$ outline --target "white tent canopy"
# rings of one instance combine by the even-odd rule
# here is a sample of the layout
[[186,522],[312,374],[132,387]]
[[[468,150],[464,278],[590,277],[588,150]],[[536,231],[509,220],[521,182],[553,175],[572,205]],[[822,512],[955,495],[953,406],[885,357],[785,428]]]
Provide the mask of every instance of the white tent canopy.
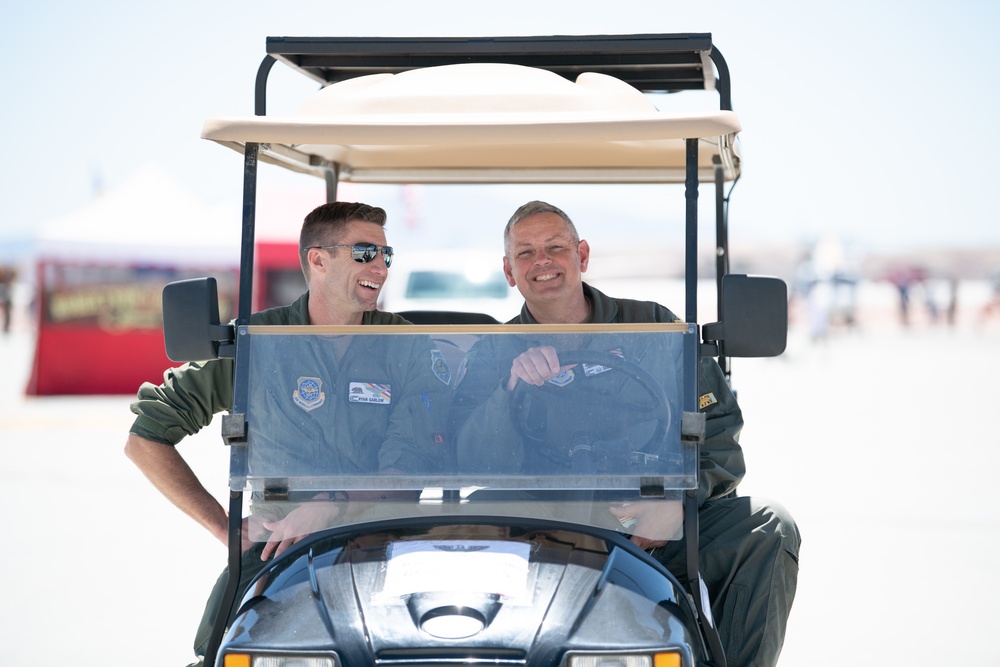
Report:
[[[238,266],[240,246],[233,240],[239,238],[239,219],[231,215],[231,206],[222,213],[200,202],[158,167],[146,166],[119,187],[98,196],[91,204],[76,212],[47,224],[38,234],[37,255],[39,260],[79,263],[141,263],[181,266],[221,265]],[[232,225],[224,224],[226,216],[231,219]]]
[[648,97],[622,81],[600,73],[583,73],[573,82],[551,72],[526,66],[491,63],[465,63],[358,77],[327,86],[306,102],[297,115],[209,118],[201,135],[240,151],[247,142],[262,143],[261,159],[304,172],[317,172],[317,165],[338,164],[340,180],[359,182],[409,183],[487,182],[683,182],[686,139],[698,139],[700,179],[713,180],[712,159],[719,156],[728,181],[738,176],[740,161],[736,136],[742,127],[734,112],[717,110],[674,112],[659,110]]

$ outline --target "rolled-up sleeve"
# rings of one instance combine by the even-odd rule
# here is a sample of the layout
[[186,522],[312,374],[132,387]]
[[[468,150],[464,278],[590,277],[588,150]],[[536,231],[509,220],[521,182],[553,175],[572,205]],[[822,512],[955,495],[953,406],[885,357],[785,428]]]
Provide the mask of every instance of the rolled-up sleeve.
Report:
[[202,362],[193,362],[165,371],[163,384],[143,383],[140,387],[135,401],[131,403],[130,410],[137,415],[130,432],[152,441],[175,445],[186,436],[196,433],[212,422],[215,414],[231,409],[233,394],[233,362],[229,358]]

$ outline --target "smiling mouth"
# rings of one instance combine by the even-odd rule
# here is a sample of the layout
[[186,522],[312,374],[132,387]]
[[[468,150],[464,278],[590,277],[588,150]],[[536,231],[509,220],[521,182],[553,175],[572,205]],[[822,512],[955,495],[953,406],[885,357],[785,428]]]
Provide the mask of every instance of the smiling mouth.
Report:
[[380,289],[381,285],[380,283],[376,283],[371,281],[363,280],[358,282],[359,285],[366,288],[376,290]]
[[543,282],[551,280],[556,278],[560,274],[556,273],[549,273],[545,274],[541,274],[531,279],[536,282]]

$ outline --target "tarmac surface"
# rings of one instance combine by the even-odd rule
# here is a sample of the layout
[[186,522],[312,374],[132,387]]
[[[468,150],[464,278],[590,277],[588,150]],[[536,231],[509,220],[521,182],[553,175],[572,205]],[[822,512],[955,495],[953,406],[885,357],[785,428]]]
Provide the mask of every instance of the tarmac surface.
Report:
[[[852,665],[1000,665],[993,637],[1000,625],[1000,494],[991,479],[1000,469],[1000,434],[996,418],[1000,397],[1000,322],[978,327],[965,320],[953,329],[922,323],[907,330],[890,320],[869,328],[833,331],[818,342],[793,326],[787,352],[777,359],[735,360],[733,379],[746,418],[743,442],[749,471],[739,492],[776,498],[795,515],[803,535],[799,586],[780,667]],[[182,666],[192,659],[190,644],[207,595],[225,562],[225,548],[164,500],[121,453],[131,420],[130,396],[28,398],[23,395],[34,344],[28,330],[0,336],[0,496],[5,516],[0,564],[4,579],[0,600],[1,664],[84,667],[113,665]],[[181,451],[215,494],[224,498],[228,466],[217,423],[181,444]]]

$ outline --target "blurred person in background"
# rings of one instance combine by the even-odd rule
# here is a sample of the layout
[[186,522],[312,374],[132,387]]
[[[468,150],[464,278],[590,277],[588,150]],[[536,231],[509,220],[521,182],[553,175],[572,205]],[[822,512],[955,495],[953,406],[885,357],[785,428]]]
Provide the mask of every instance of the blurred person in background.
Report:
[[0,266],[0,319],[2,319],[2,329],[4,334],[9,333],[11,327],[14,283],[17,275],[16,269],[5,266]]

